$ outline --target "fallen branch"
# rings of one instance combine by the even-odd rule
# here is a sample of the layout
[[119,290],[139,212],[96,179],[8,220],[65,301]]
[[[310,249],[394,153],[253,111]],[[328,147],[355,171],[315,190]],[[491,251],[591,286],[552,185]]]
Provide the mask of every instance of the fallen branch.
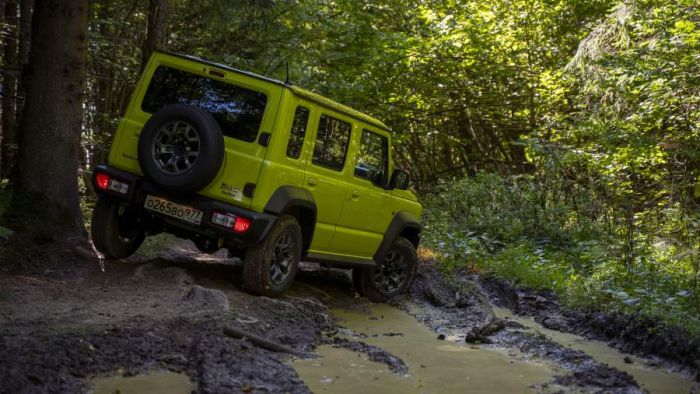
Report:
[[501,330],[505,328],[505,322],[501,319],[497,318],[491,314],[487,319],[485,323],[480,325],[474,326],[469,333],[465,336],[465,342],[472,343],[480,342],[481,343],[489,344],[493,343],[488,337],[495,334]]
[[264,349],[269,350],[274,352],[291,354],[299,357],[310,358],[319,357],[310,353],[301,352],[271,341],[251,333],[232,327],[224,327],[224,334],[230,337],[241,339],[245,338],[254,344]]

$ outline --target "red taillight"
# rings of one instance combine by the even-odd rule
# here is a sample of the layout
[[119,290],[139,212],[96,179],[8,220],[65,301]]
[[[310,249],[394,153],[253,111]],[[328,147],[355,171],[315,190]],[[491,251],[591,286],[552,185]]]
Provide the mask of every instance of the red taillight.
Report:
[[238,217],[232,214],[224,212],[218,211],[213,211],[210,222],[214,224],[223,227],[227,228],[240,233],[244,232],[248,230],[250,226],[250,220],[244,218]]
[[100,189],[107,190],[110,179],[108,175],[100,173],[99,172],[96,176],[96,181],[97,185]]
[[127,194],[130,186],[126,183],[110,177],[109,175],[101,173],[97,173],[95,177],[97,185],[100,189],[112,191],[121,194]]
[[250,220],[239,217],[236,220],[234,227],[234,231],[239,232],[244,232],[248,230],[250,226]]

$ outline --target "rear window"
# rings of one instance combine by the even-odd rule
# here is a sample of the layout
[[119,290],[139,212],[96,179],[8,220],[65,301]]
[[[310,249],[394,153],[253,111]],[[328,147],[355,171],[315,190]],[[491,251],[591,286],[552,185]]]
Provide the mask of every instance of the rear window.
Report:
[[267,100],[267,95],[206,77],[167,67],[159,66],[156,71],[150,83],[141,105],[143,111],[151,114],[168,105],[181,103],[198,107],[212,114],[222,129],[225,136],[248,142],[255,141],[262,121]]

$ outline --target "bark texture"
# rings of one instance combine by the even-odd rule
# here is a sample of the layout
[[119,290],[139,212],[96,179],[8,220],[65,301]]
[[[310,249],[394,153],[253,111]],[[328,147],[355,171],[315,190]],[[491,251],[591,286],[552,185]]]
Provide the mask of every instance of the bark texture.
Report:
[[141,69],[144,69],[153,51],[160,49],[164,49],[167,43],[168,31],[167,26],[169,11],[168,0],[149,0],[148,22],[146,39],[143,45],[142,52]]
[[[28,64],[31,39],[32,13],[34,2],[33,0],[21,0],[20,11],[19,34],[18,61],[18,65],[21,73],[24,74]],[[18,98],[16,112],[17,110],[17,123],[19,124],[26,95],[23,79],[18,84],[18,90],[17,94]]]
[[17,5],[14,1],[8,0],[4,4],[5,26],[5,30],[3,33],[3,44],[5,65],[2,92],[2,165],[0,170],[2,177],[8,177],[10,172],[11,167],[15,159],[16,145],[16,112],[17,78],[18,71],[17,58]]
[[10,225],[16,232],[0,255],[0,259],[13,260],[36,261],[39,254],[57,257],[67,250],[83,257],[86,247],[86,236],[79,204],[78,176],[79,143],[82,124],[84,91],[86,75],[87,51],[87,35],[89,0],[37,0],[35,4],[31,47],[28,66],[25,73],[27,97],[20,126],[20,146],[17,162],[17,178],[11,203],[1,221]]

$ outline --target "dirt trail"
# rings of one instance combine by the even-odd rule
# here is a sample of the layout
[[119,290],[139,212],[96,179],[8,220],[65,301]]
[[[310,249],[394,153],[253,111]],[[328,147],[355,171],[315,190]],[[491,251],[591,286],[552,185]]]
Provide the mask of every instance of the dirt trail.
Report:
[[[409,381],[409,386],[420,389],[410,377],[424,376],[414,357],[400,354],[402,334],[373,337],[356,326],[354,331],[334,315],[345,311],[357,319],[371,319],[377,307],[357,296],[346,273],[304,264],[288,296],[278,299],[250,296],[242,290],[240,263],[227,259],[223,254],[203,255],[186,242],[165,237],[145,248],[135,257],[126,261],[106,262],[104,272],[96,270],[87,276],[67,271],[39,276],[0,276],[0,393],[87,392],[96,388],[100,378],[177,372],[160,378],[177,381],[186,374],[196,391],[202,393],[247,392],[279,392],[304,393],[316,386],[317,381],[303,381],[295,370],[292,356],[264,350],[244,340],[227,337],[223,332],[224,327],[237,327],[300,352],[313,352],[316,348],[330,362],[337,355],[340,360],[350,355],[375,367],[379,365],[386,375]],[[567,391],[642,392],[631,376],[602,364],[585,355],[528,332],[510,327],[490,336],[496,343],[490,347],[514,365],[509,374],[538,365],[557,365],[526,385],[539,392],[551,392],[551,387]],[[441,274],[427,263],[410,294],[390,306],[381,306],[401,313],[412,321],[421,341],[453,346],[434,338],[440,333],[459,338],[494,315],[477,278],[464,276],[455,284],[449,284]],[[453,344],[464,351],[482,352],[464,344]]]

